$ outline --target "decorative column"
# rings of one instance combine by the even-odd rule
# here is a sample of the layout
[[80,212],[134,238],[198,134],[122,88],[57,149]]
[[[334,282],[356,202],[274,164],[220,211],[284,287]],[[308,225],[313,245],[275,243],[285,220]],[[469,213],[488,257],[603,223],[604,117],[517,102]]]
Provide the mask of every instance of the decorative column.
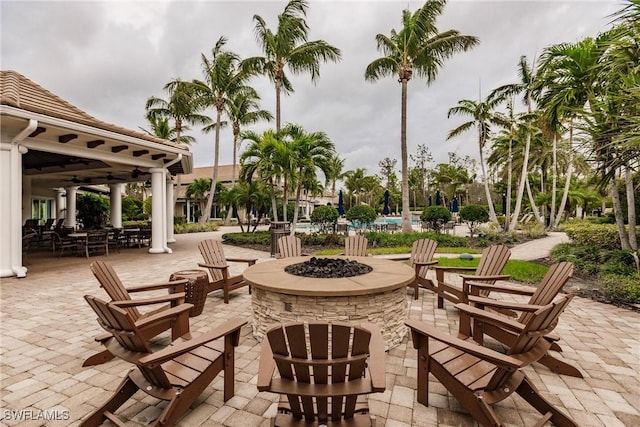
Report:
[[110,218],[111,226],[115,228],[122,228],[122,189],[123,185],[119,183],[117,184],[109,184],[110,192]]
[[76,216],[76,198],[78,186],[72,186],[70,187],[66,187],[67,201],[67,212],[65,222],[65,227],[71,227],[75,229],[77,225]]
[[151,168],[149,171],[151,172],[152,198],[152,237],[151,246],[149,250],[150,253],[165,253],[165,233],[166,229],[165,220],[165,206],[164,201],[166,192],[165,187],[166,181],[164,168]]
[[190,199],[187,198],[186,201],[186,215],[185,213],[187,223],[191,223],[191,212]]
[[[2,142],[0,145],[0,200],[6,201],[0,204],[0,239],[3,243],[0,246],[0,277],[9,277],[14,275],[12,269],[12,229],[16,226],[11,216],[13,200],[11,198],[12,188],[14,184],[11,179],[11,173],[12,165],[11,158],[12,144]],[[17,229],[21,230],[22,224],[18,224]]]
[[174,199],[174,184],[172,179],[169,173],[167,173],[166,188],[166,237],[167,235],[166,243],[173,243],[176,241],[174,235],[174,223],[175,205],[173,201]]
[[64,217],[64,211],[66,206],[65,199],[65,191],[63,188],[59,188],[55,190],[56,192],[56,220],[60,219]]

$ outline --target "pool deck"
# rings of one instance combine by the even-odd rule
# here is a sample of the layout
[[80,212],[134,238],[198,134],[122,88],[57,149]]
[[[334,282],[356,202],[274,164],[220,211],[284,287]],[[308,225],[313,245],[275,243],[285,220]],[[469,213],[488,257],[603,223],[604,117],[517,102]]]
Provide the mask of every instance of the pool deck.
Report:
[[[89,258],[31,256],[28,277],[3,279],[0,288],[0,374],[1,390],[0,426],[76,425],[111,394],[130,367],[127,363],[117,360],[84,369],[81,361],[101,348],[92,339],[100,331],[93,313],[82,297],[86,294],[107,297],[88,269],[89,262],[99,259],[111,262],[126,285],[166,281],[172,272],[196,267],[201,258],[195,245],[204,238],[221,238],[222,232],[179,235],[171,246],[173,254],[148,255],[147,249],[127,249],[110,255]],[[539,363],[524,369],[527,374],[544,395],[582,426],[640,426],[640,313],[576,297],[562,316],[556,331],[562,338],[563,352],[557,355],[578,367],[584,375],[583,379],[554,374]],[[422,426],[477,426],[475,422],[449,393],[434,379],[430,385],[429,408],[416,403],[416,352],[406,338],[403,343],[387,354],[387,391],[370,396],[370,407],[380,426],[395,427]],[[257,391],[256,384],[260,345],[253,337],[249,327],[245,327],[236,354],[236,394],[231,400],[223,403],[221,375],[216,378],[178,425],[185,426],[267,426],[276,409],[277,395]],[[194,335],[205,332],[223,320],[236,316],[251,317],[250,295],[244,287],[232,293],[230,304],[224,304],[218,292],[209,295],[202,315],[191,319],[191,329]],[[409,290],[406,301],[411,319],[421,320],[451,334],[457,333],[458,313],[449,303],[442,309],[435,308],[434,294],[421,289],[419,300],[414,300]],[[139,392],[118,413],[132,426],[146,425],[161,411],[158,401]],[[506,426],[527,426],[533,424],[538,414],[516,395],[494,406]],[[255,257],[264,262],[271,259],[268,253],[225,245],[227,257]],[[24,420],[39,415],[42,411],[61,414],[58,421]],[[232,273],[241,274],[247,264],[232,264]],[[156,339],[159,344],[168,343],[168,332]],[[530,247],[523,252],[530,255],[539,248]]]

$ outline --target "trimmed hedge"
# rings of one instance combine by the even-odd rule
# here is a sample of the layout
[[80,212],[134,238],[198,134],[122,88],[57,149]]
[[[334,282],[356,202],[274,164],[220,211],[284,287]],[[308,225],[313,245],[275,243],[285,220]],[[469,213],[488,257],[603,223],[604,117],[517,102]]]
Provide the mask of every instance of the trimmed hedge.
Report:
[[615,224],[593,224],[586,222],[575,222],[566,224],[565,231],[569,238],[576,244],[586,246],[597,246],[604,249],[621,249],[619,233]]
[[431,239],[439,243],[437,245],[448,247],[464,247],[468,246],[468,240],[466,237],[454,236],[446,234],[441,234],[431,231],[427,232],[399,233],[375,232],[369,232],[365,233],[365,237],[369,240],[369,246],[386,247],[393,247],[402,246],[411,247],[414,241],[421,239]]

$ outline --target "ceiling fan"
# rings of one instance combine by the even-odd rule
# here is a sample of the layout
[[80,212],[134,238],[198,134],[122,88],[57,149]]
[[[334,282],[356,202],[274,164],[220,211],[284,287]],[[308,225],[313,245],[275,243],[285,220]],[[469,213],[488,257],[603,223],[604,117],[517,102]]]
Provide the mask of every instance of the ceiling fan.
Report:
[[92,179],[88,178],[81,179],[74,175],[72,179],[70,181],[77,184],[84,183],[90,183]]
[[133,170],[131,174],[131,178],[136,179],[140,177],[141,175],[145,175],[149,174],[138,169],[137,165],[134,170]]
[[109,172],[109,174],[105,177],[108,181],[117,180],[124,180],[126,179],[113,176],[111,172]]

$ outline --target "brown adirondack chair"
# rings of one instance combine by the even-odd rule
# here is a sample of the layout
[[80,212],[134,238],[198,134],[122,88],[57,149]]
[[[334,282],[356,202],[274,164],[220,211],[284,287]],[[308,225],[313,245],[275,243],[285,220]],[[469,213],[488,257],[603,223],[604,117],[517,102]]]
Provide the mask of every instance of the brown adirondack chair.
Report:
[[410,257],[394,257],[393,260],[402,261],[409,260],[409,264],[415,269],[416,273],[415,280],[409,284],[407,286],[413,289],[414,299],[417,300],[419,295],[418,292],[420,286],[433,290],[435,287],[431,279],[425,277],[430,266],[437,264],[438,261],[432,259],[437,246],[437,242],[430,239],[420,239],[413,242]]
[[300,238],[296,236],[288,235],[284,235],[278,239],[278,251],[277,258],[284,258],[302,256],[307,256],[308,254],[302,252],[302,246]]
[[[375,426],[375,419],[369,415],[366,394],[384,391],[386,387],[384,341],[377,325],[365,324],[360,327],[347,325],[310,322],[306,333],[304,323],[298,323],[276,326],[267,332],[262,344],[257,384],[258,390],[282,394],[277,414],[271,425],[282,426],[335,426],[339,425],[360,426]],[[277,365],[279,377],[273,376]]]
[[[505,354],[484,347],[476,343],[471,339],[462,339],[451,336],[421,322],[412,320],[405,322],[410,327],[413,345],[417,350],[418,369],[417,374],[417,401],[428,407],[428,380],[430,373],[447,389],[474,418],[482,426],[503,426],[490,405],[505,399],[515,392],[542,414],[542,418],[536,425],[541,426],[550,420],[556,425],[578,427],[574,421],[555,407],[540,394],[522,368],[540,359],[550,347],[550,342],[543,337],[557,325],[558,317],[574,295],[566,295],[536,310],[524,325],[512,321],[520,331]],[[460,303],[457,308],[481,319],[485,322],[491,322],[494,316],[503,317],[498,314]],[[505,321],[499,318],[499,322]]]
[[345,238],[345,256],[367,256],[368,239],[362,235],[355,235],[353,236],[349,236]]
[[[231,291],[249,285],[244,280],[242,275],[230,276],[228,262],[239,262],[246,263],[250,266],[255,264],[258,259],[232,258],[225,257],[223,247],[221,242],[213,239],[208,239],[200,242],[198,247],[205,262],[197,264],[201,267],[207,268],[211,279],[207,288],[208,293],[213,291],[222,290],[225,305],[229,303],[229,295]],[[250,286],[248,291],[251,292]]]
[[234,349],[239,344],[240,330],[248,321],[238,318],[232,319],[205,334],[193,339],[179,339],[169,346],[155,352],[150,348],[145,335],[139,328],[126,308],[119,302],[108,303],[92,296],[86,295],[85,299],[98,316],[98,322],[111,336],[107,345],[114,355],[138,367],[129,371],[110,399],[79,424],[84,427],[97,426],[108,420],[117,425],[125,426],[114,413],[121,406],[135,393],[140,390],[151,396],[168,402],[152,426],[172,426],[177,422],[219,373],[223,371],[224,383],[224,401],[229,400],[234,394]]
[[[552,301],[558,294],[573,274],[574,268],[573,264],[569,262],[562,262],[551,265],[549,269],[537,287],[532,287],[512,285],[489,285],[492,293],[503,293],[530,296],[529,301],[524,304],[502,301],[479,296],[480,292],[488,286],[482,283],[469,282],[470,288],[469,302],[473,305],[480,308],[497,310],[501,313],[512,314],[520,324],[526,324],[528,320],[536,310]],[[480,320],[474,319],[472,328],[474,340],[482,345],[485,334],[509,346],[517,337],[518,331],[514,331],[511,326],[501,326],[496,323],[486,324]],[[553,371],[562,374],[582,378],[582,374],[578,369],[564,361],[557,358],[551,354],[547,353],[538,361]],[[562,351],[557,341],[561,338],[554,334],[549,334],[544,337],[551,343],[551,350]],[[469,320],[462,319],[469,316],[465,313],[461,313],[461,323],[470,324]]]
[[[171,337],[172,341],[182,337],[189,337],[189,309],[194,306],[185,302],[184,286],[187,279],[158,284],[136,286],[125,288],[112,266],[104,261],[95,261],[89,267],[101,286],[113,301],[119,301],[121,306],[128,312],[132,320],[147,340],[152,338],[167,330],[171,329]],[[83,366],[90,366],[100,364],[111,360],[114,356],[108,348],[84,360]],[[132,300],[130,293],[151,291],[156,290],[168,290],[168,295]],[[111,336],[110,334],[102,334],[95,338],[96,341],[106,346]],[[153,306],[159,304],[163,305],[142,314],[137,307],[144,307]]]
[[[511,276],[500,274],[506,264],[511,254],[508,247],[501,245],[488,246],[483,250],[480,261],[477,267],[435,266],[437,284],[435,284],[431,281],[419,280],[420,285],[437,293],[437,304],[438,308],[444,308],[444,298],[456,304],[462,302],[467,304],[467,294],[469,296],[468,281],[472,280],[489,284],[494,284],[496,280],[507,280]],[[475,272],[475,274],[461,274],[462,282],[462,286],[457,285],[445,282],[445,273],[458,272],[468,272]],[[489,291],[487,290],[483,291],[484,296],[488,295]]]

